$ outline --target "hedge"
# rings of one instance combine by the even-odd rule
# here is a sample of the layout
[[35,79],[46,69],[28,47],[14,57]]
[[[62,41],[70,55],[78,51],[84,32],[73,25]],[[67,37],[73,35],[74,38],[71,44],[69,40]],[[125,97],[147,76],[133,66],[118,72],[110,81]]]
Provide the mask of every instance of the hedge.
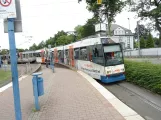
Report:
[[153,64],[149,62],[141,62],[131,61],[125,60],[126,79],[129,82],[131,82],[135,84],[145,88],[153,92],[157,93],[161,95],[161,65],[159,64]]

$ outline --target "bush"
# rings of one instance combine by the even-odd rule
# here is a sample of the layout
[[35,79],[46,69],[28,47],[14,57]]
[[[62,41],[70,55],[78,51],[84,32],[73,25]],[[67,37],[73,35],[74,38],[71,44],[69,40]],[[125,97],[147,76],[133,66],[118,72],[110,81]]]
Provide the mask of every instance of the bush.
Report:
[[158,65],[147,62],[141,62],[131,61],[125,60],[125,64],[126,76],[127,81],[131,82],[135,84],[145,88],[153,92],[157,93],[161,95],[161,65]]

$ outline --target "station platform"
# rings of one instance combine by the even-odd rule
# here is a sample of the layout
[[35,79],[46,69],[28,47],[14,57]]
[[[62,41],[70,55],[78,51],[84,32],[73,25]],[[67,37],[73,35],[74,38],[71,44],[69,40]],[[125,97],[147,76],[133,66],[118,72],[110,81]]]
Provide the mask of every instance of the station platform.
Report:
[[[44,88],[45,94],[39,98],[40,107],[40,111],[35,111],[33,92],[32,79],[31,75],[22,76],[19,80],[21,102],[22,120],[145,120],[133,110],[127,106],[118,99],[111,93],[93,79],[86,74],[80,71],[74,71],[69,69],[63,68],[55,68],[54,74],[51,69],[47,68],[42,69],[43,74],[42,76],[44,80]],[[0,120],[15,120],[13,93],[11,83],[10,84],[0,89]]]

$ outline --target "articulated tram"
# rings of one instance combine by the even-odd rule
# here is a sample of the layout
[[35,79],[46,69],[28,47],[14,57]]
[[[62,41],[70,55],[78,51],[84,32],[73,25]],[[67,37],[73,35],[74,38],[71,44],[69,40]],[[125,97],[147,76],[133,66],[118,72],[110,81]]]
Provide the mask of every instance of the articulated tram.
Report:
[[68,65],[82,71],[86,73],[92,77],[96,79],[100,80],[105,83],[109,83],[119,81],[125,80],[125,69],[124,64],[123,53],[122,49],[121,44],[115,42],[109,38],[105,37],[94,37],[92,38],[88,38],[71,44],[63,46],[55,47],[53,48],[54,56],[54,62],[63,64]]
[[[98,37],[92,37],[83,39],[74,43],[68,44],[69,45],[55,47],[50,49],[52,52],[53,57],[54,55],[54,63],[59,63],[67,65],[73,67],[86,73],[92,77],[96,79],[100,80],[105,83],[109,83],[119,81],[125,80],[125,71],[123,55],[123,51],[120,43],[116,43],[111,39],[107,37],[100,37],[96,36]],[[22,63],[29,62],[46,63],[46,58],[50,59],[49,58],[49,49],[45,48],[42,49],[34,51],[29,51],[23,52],[18,54],[18,62]]]

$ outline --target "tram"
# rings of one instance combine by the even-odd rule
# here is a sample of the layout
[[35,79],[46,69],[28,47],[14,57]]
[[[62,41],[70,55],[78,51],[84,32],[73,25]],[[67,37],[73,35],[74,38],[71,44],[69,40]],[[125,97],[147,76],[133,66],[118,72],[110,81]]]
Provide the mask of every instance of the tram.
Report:
[[54,56],[54,62],[63,64],[68,65],[82,71],[86,73],[95,79],[101,80],[101,81],[105,83],[109,83],[119,81],[125,80],[125,71],[123,55],[123,51],[120,43],[116,43],[111,39],[107,37],[92,37],[90,38],[86,38],[77,42],[69,44],[69,45],[55,47],[53,48]]
[[36,62],[38,63],[42,63],[42,64],[46,63],[47,49],[45,48],[38,50],[35,51],[36,57]]

